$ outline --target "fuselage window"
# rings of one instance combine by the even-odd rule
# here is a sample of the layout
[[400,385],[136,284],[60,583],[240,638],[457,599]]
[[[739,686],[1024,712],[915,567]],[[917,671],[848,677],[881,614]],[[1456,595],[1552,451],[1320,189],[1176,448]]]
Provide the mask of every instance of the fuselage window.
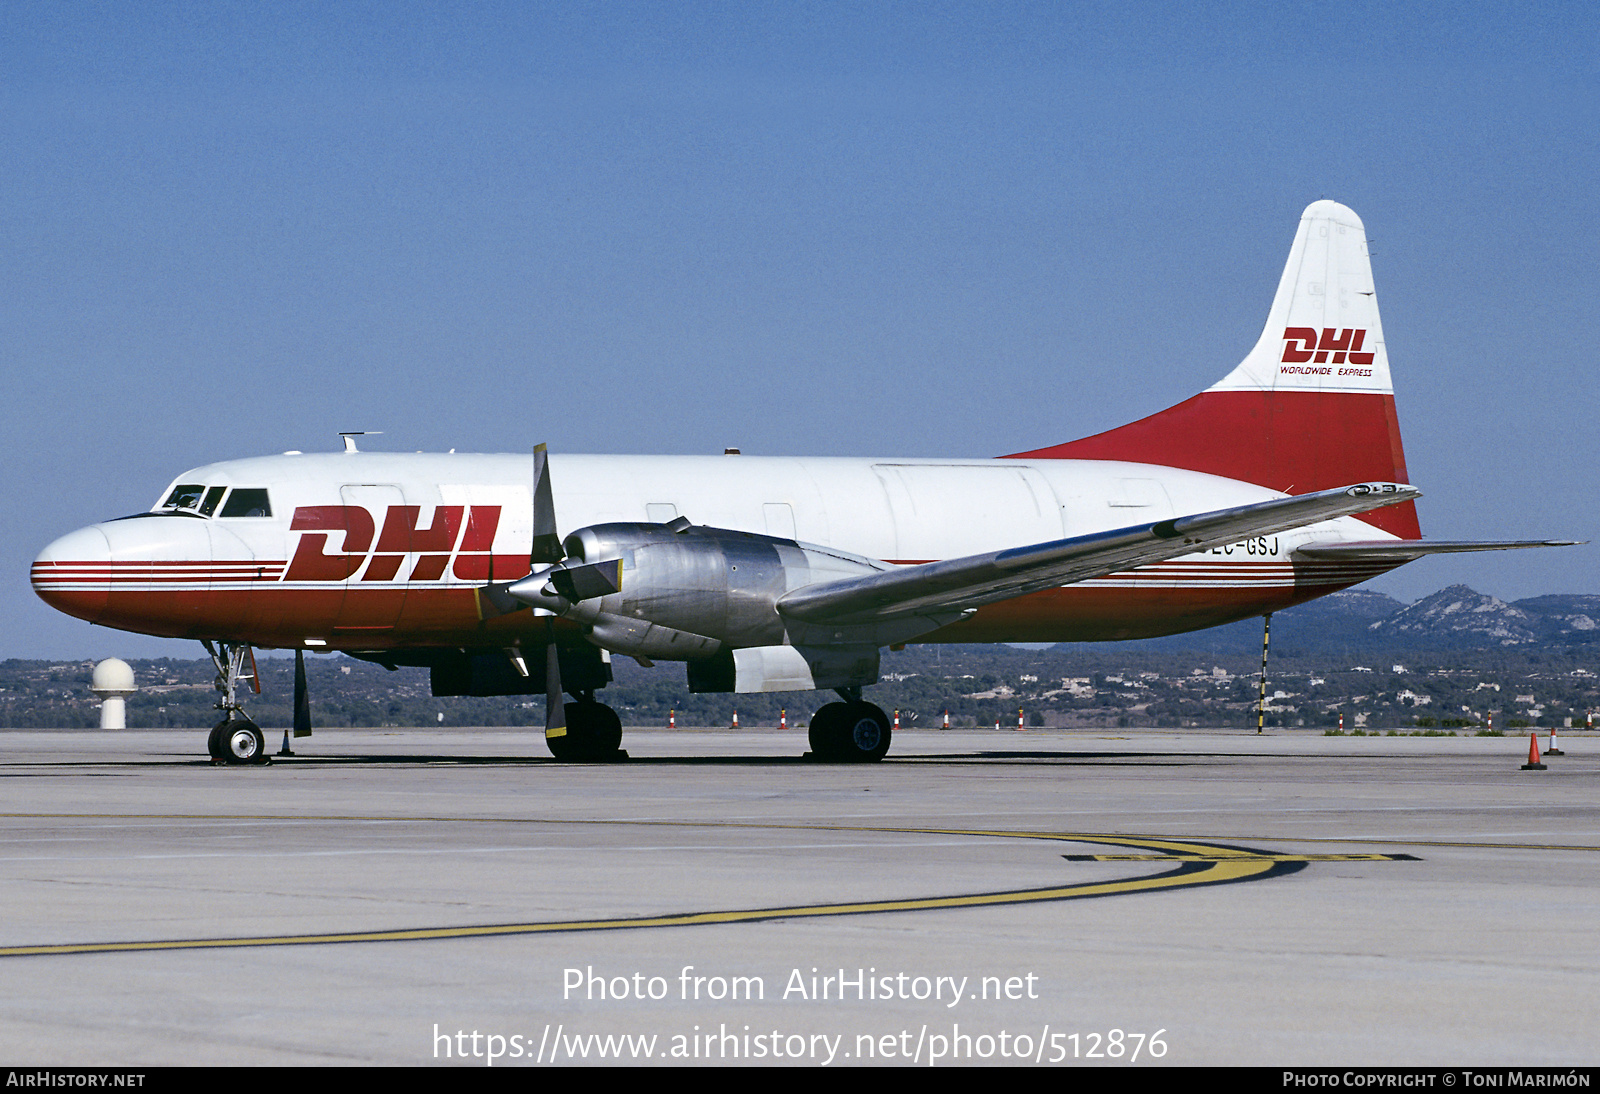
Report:
[[175,487],[161,508],[170,509],[194,509],[199,503],[205,491],[205,486],[197,484],[183,484]]
[[255,488],[234,488],[221,512],[222,518],[243,517],[270,517],[272,514],[267,490]]
[[215,511],[223,496],[227,487],[217,486],[208,489],[198,511],[203,516],[210,517]]

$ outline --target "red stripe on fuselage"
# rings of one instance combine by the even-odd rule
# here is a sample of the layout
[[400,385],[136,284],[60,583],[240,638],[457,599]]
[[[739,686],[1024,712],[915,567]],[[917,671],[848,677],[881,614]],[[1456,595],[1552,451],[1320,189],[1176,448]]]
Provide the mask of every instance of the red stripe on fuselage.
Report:
[[[222,639],[267,647],[294,647],[313,637],[325,640],[329,649],[376,649],[510,645],[515,639],[543,642],[544,620],[523,611],[480,621],[473,587],[408,587],[403,584],[328,583],[326,587],[289,586],[277,581],[189,590],[154,588],[132,576],[91,589],[36,586],[39,595],[58,610],[106,626],[169,637]],[[1335,569],[1323,564],[1294,564],[1268,574],[1217,575],[1209,565],[1189,579],[1134,571],[1107,576],[1105,585],[1087,583],[1054,589],[984,607],[972,618],[917,640],[922,642],[1089,641],[1158,636],[1209,627],[1281,609],[1348,586],[1393,567],[1387,564]]]

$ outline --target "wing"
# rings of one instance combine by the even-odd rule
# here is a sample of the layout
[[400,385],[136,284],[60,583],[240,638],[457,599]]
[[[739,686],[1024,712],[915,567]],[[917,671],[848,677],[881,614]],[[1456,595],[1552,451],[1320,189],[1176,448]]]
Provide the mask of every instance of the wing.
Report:
[[1453,553],[1578,545],[1581,541],[1533,540],[1511,541],[1432,541],[1380,540],[1376,541],[1338,541],[1303,545],[1295,550],[1294,554],[1308,559],[1393,561],[1403,563],[1432,554]]
[[842,625],[881,623],[903,616],[964,611],[1026,594],[1342,516],[1352,515],[1421,497],[1421,492],[1409,484],[1365,483],[1131,527],[808,586],[789,592],[776,603],[781,615],[811,624]]

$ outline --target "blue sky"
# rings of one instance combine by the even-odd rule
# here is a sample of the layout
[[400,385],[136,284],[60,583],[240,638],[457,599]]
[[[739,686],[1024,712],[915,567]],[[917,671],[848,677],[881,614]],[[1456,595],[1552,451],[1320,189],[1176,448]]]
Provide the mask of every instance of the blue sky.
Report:
[[[9,397],[0,402],[0,470],[13,516],[0,531],[2,656],[194,655],[199,647],[103,632],[51,612],[27,588],[27,564],[47,541],[82,524],[147,507],[181,469],[221,458],[337,447],[340,429],[385,430],[369,448],[522,451],[543,440],[559,451],[990,456],[1094,433],[1178,402],[1226,373],[1257,338],[1302,207],[1323,196],[1351,205],[1367,223],[1406,447],[1428,535],[1597,537],[1592,326],[1600,292],[1594,190],[1600,175],[1600,15],[1584,4],[163,4],[8,3],[0,39],[2,349]],[[1373,584],[1406,600],[1458,581],[1504,598],[1600,590],[1596,548],[1422,561]]]

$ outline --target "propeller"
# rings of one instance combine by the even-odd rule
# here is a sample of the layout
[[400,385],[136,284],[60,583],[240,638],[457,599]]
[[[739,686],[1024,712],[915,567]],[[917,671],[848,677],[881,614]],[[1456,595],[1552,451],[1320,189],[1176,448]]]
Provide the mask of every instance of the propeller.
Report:
[[621,559],[598,563],[580,563],[568,558],[557,530],[546,445],[541,443],[533,449],[532,535],[530,547],[530,573],[518,581],[494,583],[475,589],[480,619],[487,619],[528,608],[546,617],[546,740],[565,737],[567,730],[554,617],[565,614],[578,602],[621,590]]
[[531,572],[525,577],[515,581],[490,584],[476,589],[480,619],[487,619],[529,607],[542,614],[563,615],[577,602],[620,591],[622,563],[620,559],[596,563],[581,563],[568,559],[557,530],[548,464],[547,445],[539,444],[534,448],[533,524],[530,554]]
[[[549,479],[547,446],[541,443],[535,446],[533,454],[532,532],[530,546],[530,565],[536,570],[541,563],[547,566],[563,561],[564,555],[555,523],[553,501]],[[531,605],[526,601],[510,595],[508,591],[517,581],[487,584],[474,590],[480,620],[486,620],[524,609]]]
[[505,598],[553,615],[564,615],[578,602],[616,592],[621,588],[622,559],[592,563],[580,562],[568,557],[557,531],[546,446],[540,443],[534,450],[533,529],[531,556],[532,570],[529,576],[501,587]]

